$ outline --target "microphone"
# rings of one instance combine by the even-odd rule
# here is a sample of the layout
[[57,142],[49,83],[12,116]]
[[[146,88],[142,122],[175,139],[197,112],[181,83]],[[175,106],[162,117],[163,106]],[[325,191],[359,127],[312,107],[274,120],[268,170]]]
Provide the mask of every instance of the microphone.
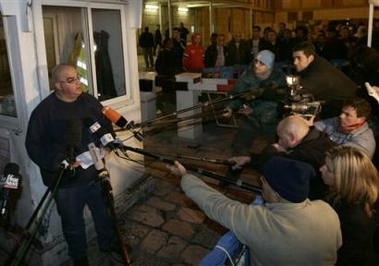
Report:
[[66,134],[67,148],[68,164],[71,165],[76,161],[75,154],[74,156],[75,151],[80,145],[82,137],[82,131],[81,127],[82,127],[81,123],[79,119],[68,119],[66,123]]
[[95,122],[93,118],[87,117],[89,118],[85,118],[84,121],[85,126],[89,129],[91,133],[96,135],[99,139],[101,143],[104,147],[108,147],[112,149],[113,150],[116,148],[114,144],[115,140],[112,134],[108,132],[96,121]]
[[125,117],[124,117],[119,113],[115,110],[109,107],[105,106],[104,108],[103,106],[102,112],[108,119],[119,127],[121,128],[125,128],[129,129],[130,126],[129,126],[128,122]]
[[9,196],[10,190],[17,190],[19,187],[20,178],[19,171],[19,166],[15,163],[9,163],[5,166],[4,173],[4,174],[0,181],[0,186],[2,189],[2,195],[1,212],[1,216],[6,216],[8,207]]
[[111,122],[115,124],[119,127],[121,128],[130,130],[134,135],[135,138],[140,141],[143,141],[143,137],[142,134],[133,130],[132,130],[134,126],[134,122],[132,121],[128,122],[125,117],[124,117],[118,112],[110,107],[105,106],[104,108],[103,106],[102,112]]
[[99,178],[103,180],[107,179],[109,181],[110,176],[108,171],[105,166],[103,161],[100,157],[99,151],[96,147],[94,143],[93,142],[89,144],[88,145],[89,151],[92,158],[94,162],[95,169],[98,171],[99,177]]
[[89,152],[92,158],[94,163],[94,168],[95,166],[96,170],[101,170],[105,168],[105,166],[102,159],[100,157],[99,151],[98,149],[92,141],[89,145],[88,143]]

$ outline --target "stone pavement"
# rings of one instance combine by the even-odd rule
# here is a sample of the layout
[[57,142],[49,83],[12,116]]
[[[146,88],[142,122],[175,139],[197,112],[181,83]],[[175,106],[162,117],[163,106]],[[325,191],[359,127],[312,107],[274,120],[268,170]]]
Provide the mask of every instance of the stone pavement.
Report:
[[[207,218],[203,212],[181,191],[179,183],[180,179],[169,174],[166,170],[164,164],[145,158],[147,168],[156,179],[156,187],[151,196],[147,197],[145,201],[141,202],[121,216],[125,220],[127,240],[132,246],[134,251],[132,255],[136,265],[197,265],[200,259],[212,249],[221,235],[225,232],[225,228]],[[236,129],[217,127],[214,122],[204,125],[204,133],[197,140],[187,140],[176,137],[176,128],[148,135],[144,143],[145,149],[160,152],[164,154],[174,154],[180,157],[191,156],[198,158],[207,158],[225,160],[231,157],[232,151],[232,143]],[[229,187],[220,189],[217,180],[207,177],[202,178],[228,196],[250,203],[254,199],[254,194],[234,190]],[[183,159],[178,158],[183,164],[216,172],[226,176],[228,166]]]
[[[145,156],[146,171],[150,173],[154,178],[155,187],[152,192],[124,213],[118,210],[124,240],[132,247],[131,255],[134,266],[164,266],[168,265],[181,266],[197,265],[201,258],[212,249],[226,229],[217,223],[209,219],[182,191],[179,184],[180,179],[171,175],[167,170],[164,163],[158,162]],[[203,134],[197,140],[188,140],[177,137],[175,128],[168,129],[166,128],[161,131],[148,133],[144,141],[144,149],[161,153],[201,158],[228,159],[232,153],[231,146],[236,129],[217,127],[214,122],[205,125]],[[252,192],[247,192],[232,186],[219,187],[219,181],[213,178],[200,176],[209,184],[228,196],[247,203],[251,202],[255,196]],[[226,175],[229,166],[199,161],[178,158],[184,165],[196,167]],[[108,265],[107,258],[98,252],[95,239],[90,247],[90,265]],[[259,185],[256,180],[257,173],[252,170],[246,170],[241,175],[244,181]]]

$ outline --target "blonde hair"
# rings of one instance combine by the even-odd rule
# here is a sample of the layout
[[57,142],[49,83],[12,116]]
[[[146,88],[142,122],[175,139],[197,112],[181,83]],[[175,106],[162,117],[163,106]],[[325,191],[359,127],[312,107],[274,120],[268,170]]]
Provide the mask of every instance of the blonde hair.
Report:
[[326,153],[326,158],[330,160],[333,166],[335,182],[333,189],[333,193],[337,196],[337,200],[340,199],[352,204],[362,204],[367,215],[371,217],[374,212],[375,204],[378,200],[379,196],[379,174],[377,170],[366,153],[357,148],[346,146],[338,146],[333,148]]

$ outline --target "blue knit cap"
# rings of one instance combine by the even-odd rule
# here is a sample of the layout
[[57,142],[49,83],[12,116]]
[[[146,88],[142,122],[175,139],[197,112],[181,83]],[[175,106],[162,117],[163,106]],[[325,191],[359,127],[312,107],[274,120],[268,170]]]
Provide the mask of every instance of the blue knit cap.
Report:
[[308,197],[309,191],[309,181],[317,175],[314,169],[310,164],[294,160],[281,157],[273,157],[264,164],[262,170],[263,175],[272,189],[276,191],[280,196],[292,202],[298,203],[304,201]]
[[272,69],[274,65],[275,59],[275,54],[272,52],[268,50],[263,50],[259,52],[258,52],[255,58],[256,59],[260,61],[266,65],[269,69]]

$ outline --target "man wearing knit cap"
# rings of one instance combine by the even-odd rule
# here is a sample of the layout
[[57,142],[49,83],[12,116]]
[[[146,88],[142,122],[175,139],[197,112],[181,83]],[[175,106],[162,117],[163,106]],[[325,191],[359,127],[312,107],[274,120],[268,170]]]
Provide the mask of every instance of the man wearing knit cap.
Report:
[[274,140],[276,126],[278,122],[277,103],[277,98],[270,95],[263,97],[263,93],[268,89],[280,90],[286,86],[286,75],[274,65],[275,60],[275,56],[270,50],[263,50],[258,53],[250,66],[245,71],[238,80],[236,84],[229,94],[234,95],[243,92],[250,92],[247,98],[240,97],[232,101],[227,105],[226,110],[225,117],[230,117],[234,111],[244,115],[246,119],[240,121],[237,134],[238,138],[234,141],[233,146],[238,153],[245,152],[249,152],[254,136],[258,133],[263,133],[268,136],[270,142]]
[[[228,198],[216,190],[210,187],[197,177],[187,173],[185,168],[178,162],[170,167],[171,171],[182,177],[181,186],[185,193],[212,219],[229,229],[234,233],[240,242],[249,248],[250,265],[334,265],[337,257],[337,251],[342,242],[339,220],[334,210],[325,202],[320,200],[310,201],[307,197],[309,186],[309,180],[315,175],[315,171],[309,164],[281,157],[273,157],[263,165],[262,178],[262,194],[266,201],[265,205],[248,205]],[[199,265],[206,265],[202,261]]]

